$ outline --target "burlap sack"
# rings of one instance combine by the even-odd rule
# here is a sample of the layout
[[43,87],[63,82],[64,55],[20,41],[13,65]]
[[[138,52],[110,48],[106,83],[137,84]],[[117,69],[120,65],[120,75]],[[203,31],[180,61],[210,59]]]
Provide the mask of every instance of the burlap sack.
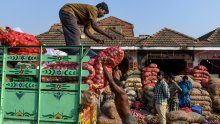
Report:
[[210,96],[208,92],[205,90],[201,90],[201,94],[204,96]]
[[202,95],[201,90],[197,89],[198,88],[193,88],[190,92],[189,94],[193,96],[201,96]]
[[185,121],[170,121],[166,123],[170,124],[189,124],[189,122]]
[[211,106],[211,103],[206,101],[191,101],[191,104],[194,105],[199,104],[201,106]]
[[[184,75],[179,75],[175,76],[175,80],[178,84],[181,80],[182,82],[182,79]],[[188,76],[188,79],[193,85],[194,81],[195,80],[193,80],[191,75],[186,75]]]
[[98,101],[98,100],[95,95],[96,94],[92,94],[94,93],[88,91],[84,91],[82,94],[82,103],[81,103],[83,107],[85,107],[97,105]]
[[220,99],[214,99],[213,104],[214,105],[220,105]]
[[210,116],[211,114],[211,112],[209,111],[202,111],[202,115],[206,116]]
[[167,114],[167,119],[170,121],[188,121],[189,119],[189,118],[185,111],[179,110],[177,111],[172,111],[168,113]]
[[141,78],[129,78],[126,80],[126,84],[127,82],[136,83],[141,83]]
[[200,83],[193,81],[192,86],[194,88],[201,89],[202,87]]
[[205,111],[211,111],[213,109],[209,106],[202,106],[202,110]]
[[102,111],[108,118],[113,119],[119,119],[120,117],[117,111],[115,104],[113,100],[109,100],[105,102],[102,107]]
[[212,83],[214,84],[210,84],[208,87],[208,91],[214,95],[220,95],[220,83]]
[[140,83],[134,82],[126,82],[124,86],[125,87],[131,87],[138,88],[142,88],[142,84],[139,82]]
[[127,78],[141,78],[141,75],[140,75],[134,74],[136,75],[131,75]]
[[182,79],[183,75],[179,75],[175,76],[175,80],[178,84],[181,80],[182,82]]
[[214,84],[215,83],[220,84],[220,78],[211,78],[209,81],[210,84]]
[[205,123],[206,119],[201,115],[197,113],[193,112],[188,112],[187,114],[190,118],[188,121],[188,122],[193,123]]
[[122,124],[122,120],[120,119],[111,119],[106,116],[103,114],[102,114],[98,117],[97,122],[97,124]]
[[207,116],[207,120],[210,122],[217,122],[215,123],[220,122],[220,115],[218,114],[209,114],[211,115]]
[[192,101],[206,101],[211,102],[211,98],[208,96],[195,96],[191,95],[190,97]]
[[127,87],[124,89],[126,92],[130,90],[135,90],[135,88],[133,87]]
[[141,75],[141,71],[139,70],[128,70],[125,74],[126,79],[127,78],[131,76],[132,75]]
[[210,94],[210,96],[213,100],[218,99],[220,99],[220,95],[214,95]]

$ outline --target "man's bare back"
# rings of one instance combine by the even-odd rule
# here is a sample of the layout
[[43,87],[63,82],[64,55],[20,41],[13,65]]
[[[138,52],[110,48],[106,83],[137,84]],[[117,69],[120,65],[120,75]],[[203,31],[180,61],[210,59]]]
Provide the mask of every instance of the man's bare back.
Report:
[[120,116],[123,121],[124,124],[136,124],[136,120],[132,115],[129,104],[128,99],[128,97],[125,91],[115,83],[113,79],[112,74],[109,74],[105,66],[103,66],[103,68],[104,74],[106,78],[109,83],[109,85],[111,89],[115,94],[115,102],[116,108]]

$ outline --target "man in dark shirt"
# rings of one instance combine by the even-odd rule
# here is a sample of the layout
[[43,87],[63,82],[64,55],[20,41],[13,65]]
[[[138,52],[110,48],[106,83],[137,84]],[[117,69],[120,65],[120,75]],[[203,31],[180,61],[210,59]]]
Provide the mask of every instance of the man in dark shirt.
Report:
[[168,78],[168,82],[170,93],[170,97],[168,102],[169,106],[169,111],[177,111],[179,107],[177,106],[179,106],[178,103],[178,98],[177,93],[182,92],[182,90],[179,86],[175,80],[175,76],[171,74],[170,74]]

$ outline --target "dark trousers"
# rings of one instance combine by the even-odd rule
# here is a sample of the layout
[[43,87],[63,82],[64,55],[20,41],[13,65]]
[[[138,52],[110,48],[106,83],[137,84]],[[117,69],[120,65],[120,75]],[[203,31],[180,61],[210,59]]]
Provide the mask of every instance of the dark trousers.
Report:
[[[59,14],[60,20],[62,24],[63,31],[66,44],[66,46],[71,46],[80,45],[80,30],[78,26],[76,17],[72,14],[72,13],[61,10],[60,10]],[[68,49],[66,52],[70,55],[74,55],[80,51],[77,49]]]

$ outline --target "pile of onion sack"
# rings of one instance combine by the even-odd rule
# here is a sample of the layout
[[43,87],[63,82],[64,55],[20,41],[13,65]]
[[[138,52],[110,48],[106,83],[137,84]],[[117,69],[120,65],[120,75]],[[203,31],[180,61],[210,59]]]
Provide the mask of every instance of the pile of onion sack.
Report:
[[[28,34],[15,31],[8,27],[6,27],[7,32],[5,33],[0,33],[0,42],[3,44],[1,45],[9,46],[13,46],[11,47],[18,46],[41,46],[41,43],[35,36]],[[9,51],[9,55],[38,55],[40,53],[40,49],[38,48],[10,48]],[[43,53],[47,52],[46,51],[46,49],[43,49]]]
[[119,64],[120,64],[124,57],[124,51],[119,46],[115,46],[106,49],[100,52],[99,53],[95,59],[93,67],[94,67],[95,71],[95,77],[92,79],[93,83],[92,89],[95,89],[96,92],[103,88],[107,85],[107,82],[104,75],[103,70],[103,64],[105,64],[107,68],[108,72],[112,74],[112,68],[113,68]]
[[[102,64],[105,64],[108,70],[108,72],[112,74],[112,69],[120,63],[124,57],[124,52],[121,48],[116,46],[117,47],[111,47],[99,52],[99,53],[95,59],[92,59],[88,62],[83,63],[82,67],[84,70],[88,70],[89,72],[90,73],[88,78],[84,77],[83,78],[83,83],[85,83],[89,84],[89,90],[94,92],[99,93],[100,89],[103,89],[107,84],[107,80],[106,82],[105,77],[103,72],[103,68]],[[79,68],[79,63],[73,62],[58,62],[56,63],[51,63],[44,68],[44,69],[65,70],[78,70]],[[63,83],[61,82],[70,83],[75,83],[77,79],[76,77],[67,76],[63,77],[59,76],[42,76],[42,82],[52,82]]]
[[198,82],[205,88],[209,87],[208,86],[209,78],[209,74],[208,70],[205,66],[201,65],[199,65],[195,67],[194,68],[192,71],[193,78],[195,82]]

